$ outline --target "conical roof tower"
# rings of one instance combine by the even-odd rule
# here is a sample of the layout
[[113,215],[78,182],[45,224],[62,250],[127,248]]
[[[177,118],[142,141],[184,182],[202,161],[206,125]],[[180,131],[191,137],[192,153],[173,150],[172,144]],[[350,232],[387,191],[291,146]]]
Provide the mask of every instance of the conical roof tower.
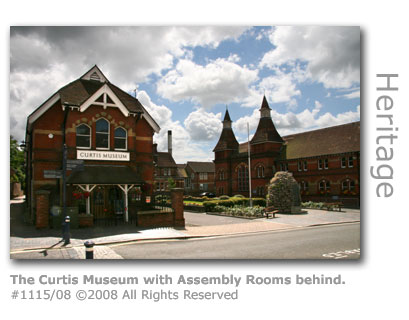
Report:
[[250,144],[256,144],[268,142],[280,143],[284,142],[280,135],[277,131],[272,120],[271,115],[271,109],[269,105],[265,96],[264,95],[261,107],[259,110],[260,112],[260,118],[258,126],[256,132],[251,140]]
[[239,145],[238,141],[237,141],[232,129],[232,121],[229,114],[227,107],[226,106],[226,111],[224,119],[222,122],[223,124],[223,128],[218,142],[213,151],[215,152],[219,151],[230,150],[237,150]]

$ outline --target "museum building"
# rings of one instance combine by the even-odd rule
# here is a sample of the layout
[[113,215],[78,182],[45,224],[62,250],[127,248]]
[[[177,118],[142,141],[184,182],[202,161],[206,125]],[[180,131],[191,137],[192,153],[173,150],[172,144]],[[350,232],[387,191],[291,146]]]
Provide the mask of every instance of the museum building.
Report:
[[[128,221],[136,217],[138,210],[151,201],[154,181],[153,135],[161,129],[139,101],[110,82],[96,65],[79,78],[68,84],[56,92],[28,116],[26,129],[27,201],[29,208],[29,219],[39,227],[47,227],[50,212],[63,206],[65,196],[68,207],[78,208],[79,214],[90,216],[95,221],[116,217]],[[154,225],[168,225],[171,220],[162,221],[156,217],[151,218]]]
[[[248,197],[250,192],[249,173],[251,176],[251,196],[265,197],[267,192],[267,185],[277,171],[290,171],[299,184],[302,201],[341,201],[345,206],[360,207],[360,122],[356,122],[310,131],[281,137],[277,131],[271,117],[271,109],[264,95],[260,111],[260,117],[257,129],[253,137],[250,141],[250,149],[248,143],[239,144],[232,129],[232,121],[227,109],[223,122],[223,128],[219,140],[214,149],[215,159],[215,186],[217,195],[233,195],[240,194]],[[250,154],[250,174],[248,169],[249,165],[249,152]]]

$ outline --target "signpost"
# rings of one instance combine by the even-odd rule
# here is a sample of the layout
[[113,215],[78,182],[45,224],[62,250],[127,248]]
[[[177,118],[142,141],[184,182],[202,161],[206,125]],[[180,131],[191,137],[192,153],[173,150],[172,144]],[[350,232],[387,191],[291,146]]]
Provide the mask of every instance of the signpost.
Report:
[[44,178],[51,179],[57,179],[62,178],[62,170],[44,170],[43,172]]
[[66,169],[68,170],[83,171],[84,169],[84,160],[74,159],[67,159]]

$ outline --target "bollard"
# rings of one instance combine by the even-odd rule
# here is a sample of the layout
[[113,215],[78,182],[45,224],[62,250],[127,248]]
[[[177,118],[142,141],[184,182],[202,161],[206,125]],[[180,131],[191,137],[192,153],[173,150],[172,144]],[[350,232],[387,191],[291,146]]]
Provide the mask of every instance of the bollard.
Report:
[[70,244],[70,217],[68,216],[66,216],[62,224],[63,231],[62,229],[64,244],[65,245]]
[[94,242],[90,240],[89,240],[84,243],[85,249],[85,253],[86,259],[94,259]]

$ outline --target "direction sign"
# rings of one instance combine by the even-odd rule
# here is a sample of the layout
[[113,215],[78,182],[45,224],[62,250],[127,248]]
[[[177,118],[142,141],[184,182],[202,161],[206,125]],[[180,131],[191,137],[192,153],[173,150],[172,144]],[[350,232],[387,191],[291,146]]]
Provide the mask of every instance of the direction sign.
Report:
[[67,159],[67,161],[66,165],[67,170],[73,170],[80,171],[84,170],[84,160],[76,159]]
[[43,170],[44,178],[53,179],[61,178],[62,176],[62,170]]

